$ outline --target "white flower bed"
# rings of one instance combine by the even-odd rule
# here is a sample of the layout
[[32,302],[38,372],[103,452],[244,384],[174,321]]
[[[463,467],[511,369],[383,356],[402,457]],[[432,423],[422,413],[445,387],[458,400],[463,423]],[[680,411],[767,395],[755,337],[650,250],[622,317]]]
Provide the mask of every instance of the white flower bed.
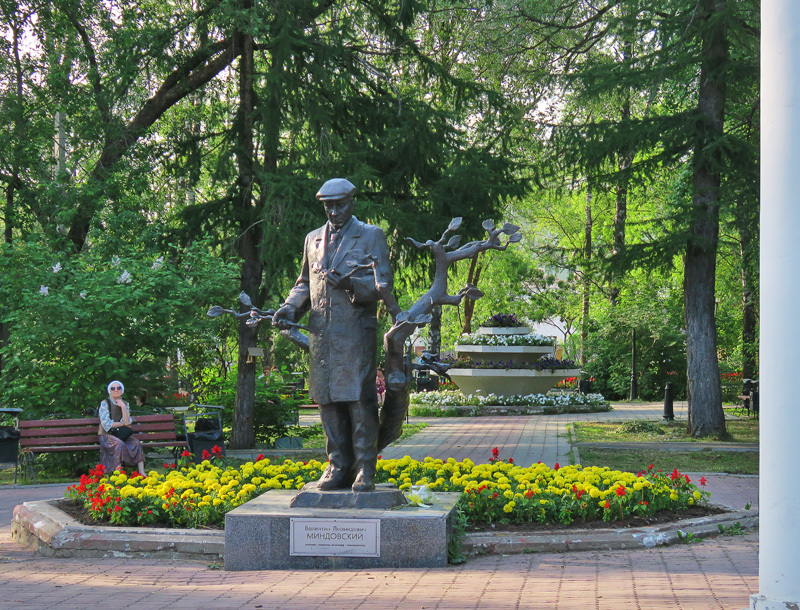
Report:
[[553,339],[536,333],[520,335],[489,335],[473,333],[468,335],[463,335],[456,339],[455,345],[476,345],[499,346],[553,346]]
[[581,394],[577,393],[563,394],[538,394],[503,396],[492,394],[483,395],[477,394],[466,395],[456,390],[444,390],[443,391],[412,393],[410,397],[410,403],[436,407],[467,406],[536,406],[549,407],[600,406],[607,403],[601,394]]

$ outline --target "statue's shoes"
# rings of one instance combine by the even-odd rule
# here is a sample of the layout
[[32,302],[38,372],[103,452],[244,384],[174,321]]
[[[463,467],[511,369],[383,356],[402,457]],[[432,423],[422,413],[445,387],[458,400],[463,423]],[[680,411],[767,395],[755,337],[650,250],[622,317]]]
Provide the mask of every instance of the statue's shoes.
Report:
[[360,471],[352,485],[352,492],[366,492],[375,490],[374,480],[374,476],[366,474],[364,471]]
[[345,471],[328,466],[322,476],[317,483],[317,489],[325,491],[349,487],[353,481],[352,474],[348,475]]

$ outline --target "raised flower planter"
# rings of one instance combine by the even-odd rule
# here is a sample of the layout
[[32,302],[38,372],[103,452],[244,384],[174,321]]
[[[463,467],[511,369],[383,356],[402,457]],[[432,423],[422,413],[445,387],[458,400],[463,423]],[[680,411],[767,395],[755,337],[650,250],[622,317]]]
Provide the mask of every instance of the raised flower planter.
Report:
[[460,355],[466,355],[472,360],[476,362],[501,361],[511,361],[523,363],[538,361],[543,356],[552,355],[554,351],[553,346],[499,346],[477,345],[455,345],[455,351]]
[[564,379],[580,375],[580,369],[566,369],[544,370],[540,371],[528,369],[482,369],[450,368],[448,373],[453,381],[464,394],[475,394],[480,392],[485,395],[491,393],[502,396],[537,394],[544,394]]
[[[554,357],[555,345],[539,345],[547,339],[538,335],[534,336],[527,326],[481,326],[475,335],[462,337],[454,348],[459,359],[467,358],[478,367],[459,367],[457,362],[448,372],[449,376],[464,394],[493,394],[501,396],[544,394],[564,379],[581,375],[578,368],[546,368],[536,371],[531,365],[546,357]],[[512,316],[499,315],[492,318],[511,318],[517,320]],[[497,336],[496,340],[487,337]]]

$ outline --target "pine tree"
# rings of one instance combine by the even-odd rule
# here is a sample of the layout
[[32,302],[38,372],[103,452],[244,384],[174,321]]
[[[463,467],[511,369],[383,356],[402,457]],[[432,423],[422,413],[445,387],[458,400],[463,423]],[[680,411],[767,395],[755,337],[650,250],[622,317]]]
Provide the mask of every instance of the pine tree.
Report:
[[[575,179],[588,177],[595,188],[615,189],[618,199],[612,253],[607,259],[611,278],[633,265],[669,267],[677,254],[683,257],[689,396],[689,431],[695,435],[725,434],[717,359],[714,280],[721,213],[727,216],[733,204],[724,177],[734,174],[739,167],[751,165],[757,152],[727,128],[726,107],[739,101],[729,99],[751,89],[744,84],[755,79],[755,55],[729,55],[730,40],[753,39],[758,12],[752,1],[717,0],[652,2],[648,0],[617,0],[605,4],[548,2],[526,4],[521,12],[529,27],[529,36],[548,49],[558,76],[556,83],[569,100],[555,128],[552,143],[553,159]],[[680,171],[690,159],[691,163],[685,171],[684,198],[676,191],[667,221],[653,226],[650,239],[633,244],[622,241],[620,195],[645,186],[665,167]]]

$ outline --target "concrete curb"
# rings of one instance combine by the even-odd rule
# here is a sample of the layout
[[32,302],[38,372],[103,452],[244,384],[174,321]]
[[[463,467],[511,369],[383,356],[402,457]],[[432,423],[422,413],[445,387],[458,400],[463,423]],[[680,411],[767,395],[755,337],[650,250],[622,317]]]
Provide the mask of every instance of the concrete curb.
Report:
[[545,531],[533,533],[485,532],[468,534],[463,546],[465,554],[472,556],[487,554],[510,554],[528,552],[556,552],[602,550],[616,550],[650,548],[675,544],[688,537],[692,540],[717,536],[723,533],[720,528],[735,528],[737,523],[743,529],[758,528],[758,512],[751,511],[733,511],[705,517],[688,519],[660,525],[637,528],[615,528]]
[[15,540],[32,548],[42,555],[57,557],[148,557],[170,559],[201,559],[217,561],[224,556],[224,530],[167,529],[161,528],[132,528],[83,525],[53,505],[56,499],[24,503],[15,507],[11,526],[12,536]]
[[683,452],[696,451],[719,451],[742,452],[759,452],[759,443],[717,443],[695,442],[664,442],[660,443],[652,442],[587,442],[573,443],[573,447],[579,449],[593,449],[638,450],[679,451]]
[[[12,537],[41,555],[55,557],[121,557],[179,559],[197,559],[217,562],[224,557],[225,535],[224,530],[202,530],[151,528],[131,528],[82,525],[52,504],[59,500],[45,500],[20,504],[13,510]],[[721,535],[720,528],[740,527],[748,530],[758,526],[758,511],[733,511],[707,517],[687,519],[667,524],[631,529],[619,528],[556,530],[531,533],[494,532],[468,533],[462,547],[464,554],[470,556],[486,554],[511,554],[527,552],[551,552],[636,549],[675,544],[681,542],[680,530],[685,538],[691,534],[691,540]]]

